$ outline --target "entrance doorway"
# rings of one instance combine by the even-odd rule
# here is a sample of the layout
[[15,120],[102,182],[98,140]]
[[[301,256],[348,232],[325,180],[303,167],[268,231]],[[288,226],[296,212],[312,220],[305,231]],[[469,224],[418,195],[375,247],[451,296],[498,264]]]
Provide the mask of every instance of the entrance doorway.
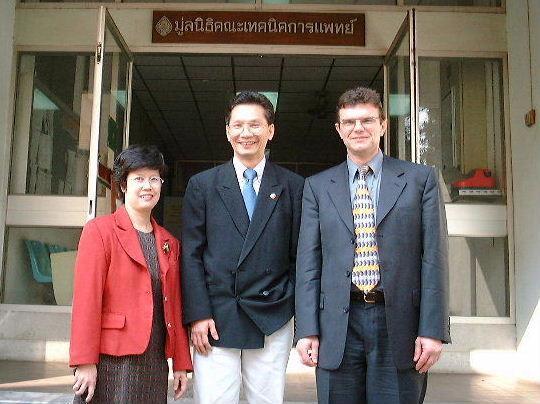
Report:
[[187,182],[192,175],[231,159],[232,151],[225,134],[225,112],[229,101],[238,91],[251,90],[265,94],[272,102],[276,111],[276,136],[267,146],[267,158],[305,177],[314,174],[338,163],[344,159],[345,149],[334,127],[337,98],[346,90],[359,85],[373,87],[382,94],[384,87],[383,57],[360,57],[277,55],[192,55],[136,55],[134,59],[132,89],[132,109],[130,127],[130,143],[155,143],[165,154],[170,171],[162,204],[156,213],[166,227],[176,236],[180,236],[179,208]]
[[276,136],[268,146],[269,159],[304,176],[311,175],[344,160],[344,148],[334,128],[335,105],[339,96],[347,89],[360,85],[374,88],[382,94],[384,89],[383,57],[360,57],[271,55],[136,55],[134,62],[132,109],[130,131],[130,143],[149,142],[149,132],[144,128],[151,127],[152,139],[167,151],[170,162],[174,161],[176,173],[183,178],[176,178],[180,193],[192,174],[230,159],[232,152],[226,139],[224,116],[228,101],[239,91],[251,90],[263,93],[272,101],[276,110]]
[[[131,106],[132,111],[128,137],[130,143],[157,143],[166,154],[169,165],[174,165],[173,176],[165,193],[172,197],[181,197],[189,179],[194,174],[231,159],[231,149],[226,139],[224,116],[228,101],[239,91],[250,90],[264,93],[273,102],[276,112],[276,135],[268,147],[267,155],[270,160],[306,177],[332,166],[343,160],[345,155],[344,147],[335,130],[335,106],[339,97],[345,90],[358,86],[371,87],[384,96],[384,103],[389,124],[388,133],[381,148],[394,157],[415,161],[418,114],[417,79],[417,58],[415,48],[415,12],[409,11],[385,56],[278,55],[184,54],[139,54],[135,56],[133,72]],[[165,197],[165,217],[167,212],[167,201]]]

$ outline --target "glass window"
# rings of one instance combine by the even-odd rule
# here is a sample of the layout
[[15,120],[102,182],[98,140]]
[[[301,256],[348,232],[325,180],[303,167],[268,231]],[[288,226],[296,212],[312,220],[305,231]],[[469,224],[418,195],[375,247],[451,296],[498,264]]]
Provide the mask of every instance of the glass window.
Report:
[[489,7],[501,7],[501,0],[405,0],[405,5],[421,5],[444,6],[466,6]]
[[[255,0],[123,0],[120,2],[127,3],[255,3]],[[118,1],[116,0],[21,0],[21,2],[26,3],[39,3],[37,2],[46,3],[87,3],[91,2],[96,3],[113,3]]]
[[509,317],[509,286],[508,243],[506,237],[486,238],[458,237],[449,237],[450,293],[450,315],[458,316]]
[[123,0],[124,3],[255,3],[255,0]]
[[92,101],[92,85],[93,57],[88,55],[38,53],[22,55],[19,60],[16,111],[10,189],[11,194],[57,195],[87,195],[88,166]]
[[20,0],[22,4],[23,3],[90,3],[88,2],[97,3],[113,3],[117,0]]
[[396,0],[261,0],[266,4],[321,4],[344,5],[350,4],[359,5],[397,5]]
[[387,116],[389,135],[389,148],[388,155],[408,161],[412,161],[411,132],[411,93],[410,60],[409,48],[410,46],[410,36],[408,30],[401,40],[394,54],[387,63],[388,75],[388,97]]
[[[488,7],[501,7],[501,0],[404,0],[405,5],[449,6],[465,6]],[[262,0],[266,4],[332,4],[377,5],[396,5],[398,0]],[[255,0],[122,0],[123,3],[255,3]],[[24,0],[20,0],[21,3],[86,3],[90,2],[97,3],[113,3],[117,0]]]
[[505,203],[506,183],[505,163],[502,67],[501,60],[452,58],[419,58],[419,152],[420,162],[438,167],[442,173],[443,191],[445,202],[490,203]]
[[6,235],[6,240],[3,291],[2,303],[15,304],[56,305],[71,305],[73,289],[73,273],[77,246],[81,234],[82,228],[38,227],[20,227],[12,226],[7,228]]

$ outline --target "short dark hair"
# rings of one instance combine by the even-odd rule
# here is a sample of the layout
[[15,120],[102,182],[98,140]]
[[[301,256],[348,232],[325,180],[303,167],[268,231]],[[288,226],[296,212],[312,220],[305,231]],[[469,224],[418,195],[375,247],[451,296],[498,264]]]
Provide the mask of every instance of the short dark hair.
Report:
[[114,182],[116,183],[120,192],[126,187],[127,177],[132,171],[142,168],[146,168],[158,170],[161,177],[165,177],[167,172],[167,167],[164,161],[163,155],[155,145],[140,145],[134,144],[121,152],[116,158],[114,162],[112,174]]
[[225,121],[227,125],[229,124],[232,111],[236,106],[243,104],[253,104],[261,106],[264,110],[266,120],[269,125],[273,124],[275,119],[275,113],[274,108],[270,100],[264,95],[260,93],[253,91],[242,91],[235,95],[230,101],[226,112],[226,116]]
[[377,91],[366,87],[356,87],[346,91],[339,97],[336,108],[336,122],[339,122],[340,117],[339,113],[341,109],[354,106],[360,104],[371,104],[379,109],[379,116],[384,122],[385,118],[384,111],[380,95]]

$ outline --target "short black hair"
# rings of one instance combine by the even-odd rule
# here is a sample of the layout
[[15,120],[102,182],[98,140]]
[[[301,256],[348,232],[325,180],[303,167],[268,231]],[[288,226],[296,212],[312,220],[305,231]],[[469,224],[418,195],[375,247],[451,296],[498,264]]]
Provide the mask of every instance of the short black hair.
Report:
[[126,187],[127,177],[132,171],[142,168],[146,168],[158,170],[161,177],[164,178],[167,172],[167,167],[164,161],[163,155],[155,145],[140,145],[134,144],[121,152],[116,158],[114,162],[112,174],[114,182],[116,183],[120,192]]
[[252,91],[242,91],[235,95],[230,101],[226,112],[226,116],[225,121],[227,125],[229,124],[232,111],[236,106],[243,104],[253,104],[261,106],[264,110],[266,120],[269,125],[273,124],[275,120],[275,113],[274,108],[270,100],[264,95],[258,92]]
[[355,87],[344,92],[338,99],[336,107],[336,122],[339,122],[340,117],[339,114],[341,109],[354,106],[360,104],[371,104],[379,109],[379,117],[383,122],[385,119],[384,111],[380,95],[378,92],[370,88],[364,87]]

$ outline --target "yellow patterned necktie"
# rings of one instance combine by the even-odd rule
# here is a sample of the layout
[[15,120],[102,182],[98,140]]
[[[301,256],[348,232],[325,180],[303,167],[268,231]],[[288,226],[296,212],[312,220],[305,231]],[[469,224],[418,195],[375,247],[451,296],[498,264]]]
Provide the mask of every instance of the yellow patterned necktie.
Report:
[[369,170],[369,166],[365,165],[360,167],[358,174],[359,174],[358,183],[353,203],[353,215],[355,234],[355,247],[354,264],[352,276],[352,282],[362,291],[366,293],[375,287],[378,283],[380,279],[378,251],[376,236],[375,210],[366,181],[366,177]]

